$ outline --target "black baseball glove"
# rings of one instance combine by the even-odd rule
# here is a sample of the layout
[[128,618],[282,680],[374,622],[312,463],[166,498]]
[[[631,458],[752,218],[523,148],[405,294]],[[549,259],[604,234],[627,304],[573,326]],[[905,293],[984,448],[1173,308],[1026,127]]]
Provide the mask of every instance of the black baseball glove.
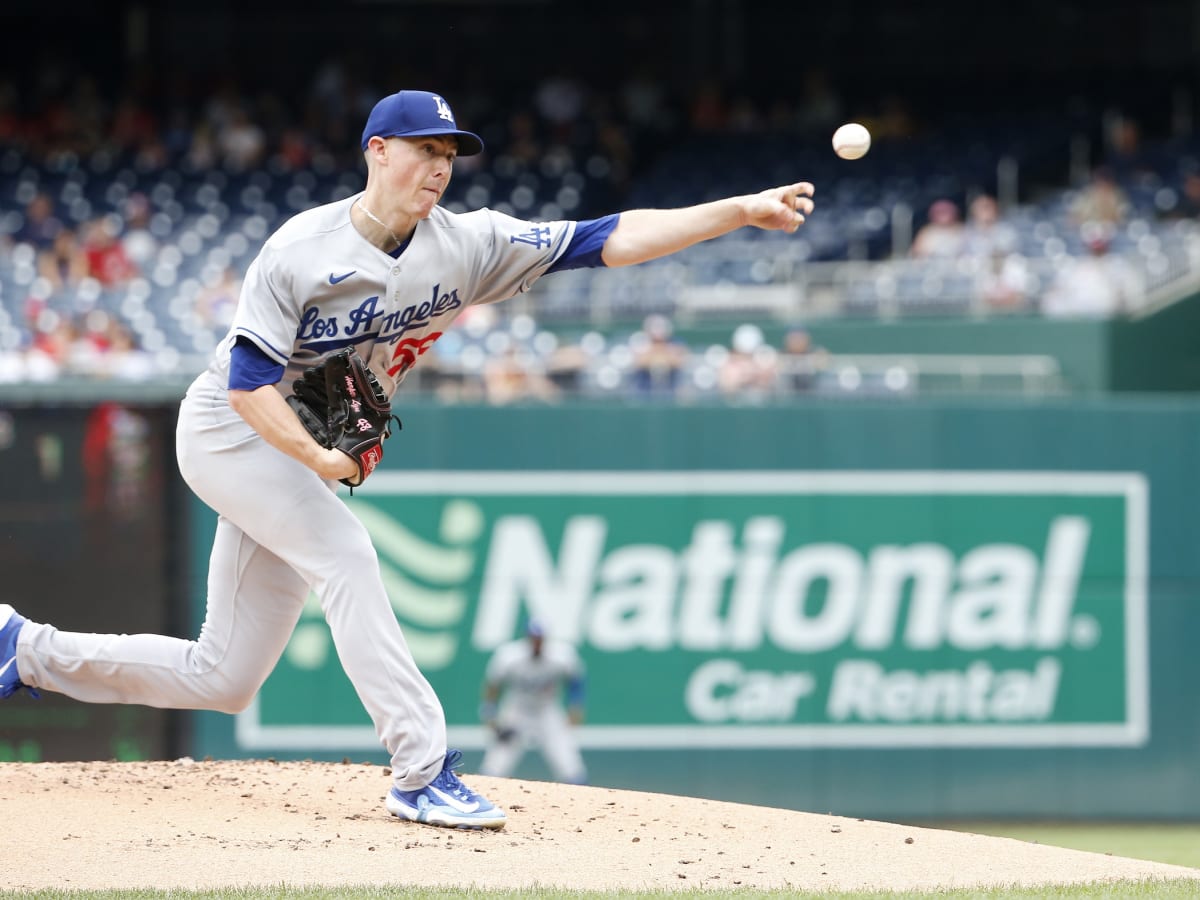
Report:
[[390,402],[375,375],[353,348],[345,348],[309,368],[293,382],[293,395],[286,399],[304,426],[317,442],[327,449],[337,449],[349,455],[358,465],[358,477],[341,479],[342,483],[352,487],[360,485],[379,463],[383,456],[382,441],[391,436],[391,423],[395,421],[397,430],[401,427],[400,420],[392,414]]
[[498,742],[503,743],[508,743],[513,740],[518,736],[518,730],[514,727],[505,724],[495,723],[492,727]]

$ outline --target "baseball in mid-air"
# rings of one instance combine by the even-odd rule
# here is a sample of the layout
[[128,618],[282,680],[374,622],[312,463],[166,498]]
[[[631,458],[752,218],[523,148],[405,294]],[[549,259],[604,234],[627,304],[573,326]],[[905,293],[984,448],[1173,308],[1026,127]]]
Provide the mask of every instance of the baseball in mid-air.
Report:
[[861,158],[868,152],[871,142],[871,135],[863,125],[856,123],[847,123],[839,127],[833,135],[832,144],[835,153],[843,159],[852,160]]

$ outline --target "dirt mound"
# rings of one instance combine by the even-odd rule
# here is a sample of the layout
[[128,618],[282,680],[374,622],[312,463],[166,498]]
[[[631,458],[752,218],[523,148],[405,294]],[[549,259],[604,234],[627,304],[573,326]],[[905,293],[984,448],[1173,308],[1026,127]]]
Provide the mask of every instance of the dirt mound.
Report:
[[453,831],[403,822],[388,815],[381,804],[390,780],[380,765],[257,761],[0,764],[0,802],[9,823],[0,862],[0,884],[10,889],[205,888],[264,885],[384,884],[512,889],[539,886],[584,890],[733,888],[858,889],[916,889],[1200,877],[1200,870],[1062,849],[1007,839],[674,796],[473,776],[464,779],[508,811],[508,827],[498,832]]

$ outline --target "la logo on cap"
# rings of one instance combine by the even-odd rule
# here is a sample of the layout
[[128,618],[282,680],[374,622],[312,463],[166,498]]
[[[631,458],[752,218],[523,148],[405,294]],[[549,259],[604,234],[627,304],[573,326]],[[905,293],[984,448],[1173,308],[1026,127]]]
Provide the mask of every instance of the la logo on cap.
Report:
[[431,92],[416,90],[405,90],[386,96],[377,102],[370,113],[363,131],[361,145],[365,152],[371,138],[439,136],[452,136],[457,139],[458,156],[468,156],[480,153],[484,150],[482,139],[477,135],[457,128],[451,107],[442,96]]

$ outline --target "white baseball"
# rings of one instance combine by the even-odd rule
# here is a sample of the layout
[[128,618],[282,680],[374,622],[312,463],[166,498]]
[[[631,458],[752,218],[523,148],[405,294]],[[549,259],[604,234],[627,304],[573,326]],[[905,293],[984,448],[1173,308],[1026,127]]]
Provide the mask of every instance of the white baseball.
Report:
[[856,123],[847,123],[839,127],[833,135],[832,142],[833,149],[838,156],[844,159],[851,160],[859,159],[867,153],[870,147],[871,141],[870,133],[863,125]]

